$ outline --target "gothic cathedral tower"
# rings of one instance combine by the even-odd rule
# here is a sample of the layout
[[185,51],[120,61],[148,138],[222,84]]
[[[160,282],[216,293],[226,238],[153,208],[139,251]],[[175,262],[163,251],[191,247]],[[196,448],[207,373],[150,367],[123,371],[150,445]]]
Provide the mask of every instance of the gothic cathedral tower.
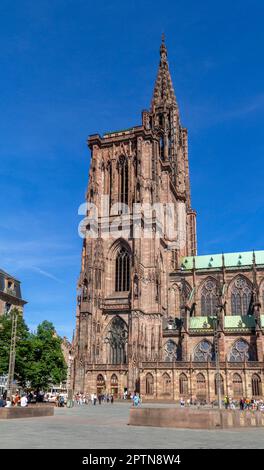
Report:
[[[162,328],[163,322],[168,315],[168,289],[170,273],[179,267],[179,257],[196,255],[196,213],[191,209],[188,155],[188,143],[187,130],[181,126],[178,107],[168,66],[167,51],[163,38],[160,50],[160,61],[150,111],[142,111],[142,124],[125,130],[107,133],[102,138],[99,134],[89,136],[88,144],[91,151],[91,162],[86,202],[94,205],[87,206],[80,278],[78,285],[78,300],[75,339],[74,388],[75,392],[96,393],[107,392],[115,395],[139,389],[139,373],[142,361],[161,361]],[[172,230],[162,230],[161,222],[157,214],[160,207],[172,207]]]

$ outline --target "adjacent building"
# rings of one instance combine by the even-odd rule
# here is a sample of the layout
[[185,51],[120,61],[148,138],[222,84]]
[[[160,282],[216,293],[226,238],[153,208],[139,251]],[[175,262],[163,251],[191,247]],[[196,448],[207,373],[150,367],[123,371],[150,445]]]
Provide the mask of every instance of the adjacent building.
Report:
[[[142,123],[132,128],[89,136],[88,145],[91,151],[91,159],[87,200],[97,208],[97,220],[92,218],[92,206],[87,207],[78,295],[74,348],[73,387],[76,392],[97,393],[104,391],[118,395],[137,390],[147,399],[178,399],[182,397],[211,401],[217,398],[217,389],[233,398],[262,396],[264,376],[263,362],[264,304],[264,251],[218,254],[197,256],[196,235],[196,213],[191,204],[188,151],[188,131],[181,124],[179,110],[168,66],[167,50],[163,39],[160,49],[160,61],[150,109],[142,111]],[[161,206],[170,208],[173,216],[168,225],[173,231],[163,230],[157,213]],[[150,207],[147,217],[142,208],[145,204]],[[102,205],[102,196],[108,197],[108,204]],[[109,234],[109,224],[116,229]],[[141,207],[135,214],[134,205]]]
[[15,278],[11,275],[0,269],[0,316],[7,314],[15,307],[23,313],[23,307],[27,302],[22,299],[21,288],[20,281]]

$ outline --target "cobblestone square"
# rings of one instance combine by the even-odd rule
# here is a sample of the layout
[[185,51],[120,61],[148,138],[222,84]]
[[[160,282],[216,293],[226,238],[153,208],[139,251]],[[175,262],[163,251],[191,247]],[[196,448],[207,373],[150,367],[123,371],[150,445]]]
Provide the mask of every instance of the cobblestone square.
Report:
[[[70,409],[64,408],[56,408],[54,417],[35,418],[4,420],[0,421],[0,449],[10,448],[43,449],[124,449],[148,449],[164,449],[168,448],[175,449],[210,449],[214,448],[223,449],[228,448],[241,449],[245,448],[264,449],[264,429],[256,428],[237,430],[224,430],[212,431],[181,429],[145,427],[136,427],[127,425],[129,414],[130,403],[105,404],[100,406],[84,405]],[[169,405],[143,404],[143,406],[173,406]]]

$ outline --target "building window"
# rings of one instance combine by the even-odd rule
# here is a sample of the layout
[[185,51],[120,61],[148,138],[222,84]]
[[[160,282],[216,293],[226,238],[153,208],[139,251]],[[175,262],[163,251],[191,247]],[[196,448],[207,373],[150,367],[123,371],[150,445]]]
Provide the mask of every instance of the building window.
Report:
[[162,382],[163,394],[166,395],[170,395],[171,393],[171,379],[169,375],[170,374],[164,373],[162,376]]
[[88,297],[88,283],[87,279],[84,279],[83,283],[82,294],[82,299],[83,301],[87,301]]
[[105,380],[102,374],[99,374],[97,377],[97,395],[101,395],[105,390]]
[[235,342],[231,348],[229,355],[229,361],[232,362],[255,361],[255,356],[254,349],[245,341],[246,340],[240,339]]
[[236,372],[233,376],[233,394],[235,398],[242,397],[243,395],[243,385],[241,376],[237,373]]
[[231,291],[231,309],[232,315],[241,315],[241,316],[250,314],[251,312],[252,287],[249,281],[239,276],[234,282]]
[[165,345],[165,361],[171,362],[177,360],[177,347],[176,343],[172,340],[168,340]]
[[120,186],[119,184],[120,192],[120,202],[124,204],[128,205],[128,163],[126,159],[125,158],[121,158],[119,162],[119,168]]
[[179,387],[180,395],[185,396],[189,395],[188,394],[188,381],[187,376],[183,373],[181,373],[179,379]]
[[162,135],[160,138],[160,157],[163,161],[164,157],[164,138]]
[[6,302],[5,307],[4,313],[6,314],[10,313],[10,312],[12,305],[10,303]]
[[201,373],[199,373],[196,378],[197,391],[196,392],[196,397],[201,400],[205,400],[206,398],[206,381],[205,376]]
[[195,347],[193,360],[197,362],[202,362],[213,361],[214,359],[214,351],[213,344],[206,340],[203,340]]
[[116,258],[115,282],[115,291],[129,291],[130,289],[130,256],[127,250],[123,247],[121,247],[118,252]]
[[222,376],[220,373],[220,378],[217,373],[215,376],[215,381],[214,379],[215,385],[215,395],[218,395],[218,376],[220,380],[220,391],[221,395],[224,395],[224,381]]
[[154,378],[152,374],[150,373],[149,372],[146,376],[146,395],[153,395],[154,393]]
[[101,270],[100,268],[96,268],[95,271],[95,285],[96,289],[101,289],[101,278],[102,278],[101,274]]
[[218,302],[217,295],[217,284],[215,280],[211,279],[208,279],[204,284],[201,293],[201,315],[204,316],[212,316],[216,315],[217,311],[217,306]]
[[110,324],[107,335],[105,339],[105,343],[109,345],[109,364],[121,364],[127,362],[127,355],[126,353],[128,336],[128,332],[126,323],[118,316],[113,318]]
[[255,373],[252,377],[251,383],[252,385],[252,395],[253,397],[257,397],[262,396],[262,390],[261,381],[260,377],[256,374]]

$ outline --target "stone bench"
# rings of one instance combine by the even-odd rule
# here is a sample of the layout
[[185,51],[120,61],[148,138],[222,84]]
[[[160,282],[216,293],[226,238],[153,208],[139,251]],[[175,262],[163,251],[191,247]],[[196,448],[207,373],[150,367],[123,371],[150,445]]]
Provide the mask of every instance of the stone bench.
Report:
[[264,426],[264,413],[260,411],[246,410],[242,411],[238,410],[200,409],[178,408],[165,408],[144,407],[140,408],[130,408],[129,424],[135,426],[143,426],[164,427],[198,429],[223,429],[230,428],[253,427],[259,427]]
[[0,408],[0,419],[6,419],[27,418],[42,417],[49,416],[53,416],[54,414],[54,407],[52,406],[35,406],[37,407],[31,406],[27,406],[29,407],[20,407]]

